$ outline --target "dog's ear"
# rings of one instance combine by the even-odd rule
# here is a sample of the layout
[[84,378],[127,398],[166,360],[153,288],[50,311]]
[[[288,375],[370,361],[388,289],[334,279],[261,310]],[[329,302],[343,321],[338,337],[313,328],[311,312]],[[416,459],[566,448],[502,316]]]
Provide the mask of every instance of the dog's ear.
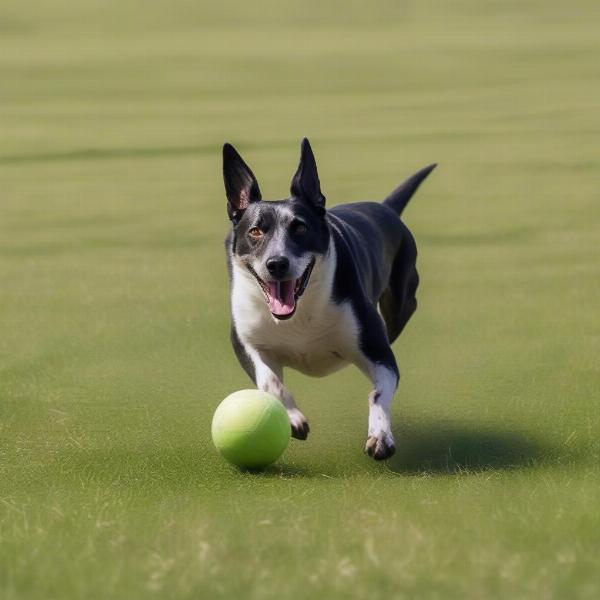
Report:
[[307,138],[303,138],[301,145],[301,154],[299,166],[292,180],[290,189],[292,197],[300,199],[311,203],[322,212],[324,211],[325,201],[325,196],[321,193],[319,180],[316,163],[310,144]]
[[228,200],[227,209],[229,217],[234,223],[238,221],[249,204],[253,202],[257,202],[261,200],[261,193],[256,179],[251,170],[231,144],[226,143],[223,147],[223,172],[226,194]]

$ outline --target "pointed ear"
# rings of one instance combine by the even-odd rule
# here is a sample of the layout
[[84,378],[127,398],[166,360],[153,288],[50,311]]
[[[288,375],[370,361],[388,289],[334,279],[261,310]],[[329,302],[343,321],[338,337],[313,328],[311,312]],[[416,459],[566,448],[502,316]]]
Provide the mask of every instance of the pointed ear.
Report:
[[297,171],[292,180],[290,192],[292,196],[312,203],[317,208],[324,209],[325,203],[325,197],[321,192],[319,179],[315,159],[308,138],[303,138],[301,145],[301,153],[300,162]]
[[261,201],[261,193],[255,176],[232,145],[227,143],[223,147],[223,172],[226,194],[228,201],[227,209],[230,220],[236,222],[241,216],[250,203]]

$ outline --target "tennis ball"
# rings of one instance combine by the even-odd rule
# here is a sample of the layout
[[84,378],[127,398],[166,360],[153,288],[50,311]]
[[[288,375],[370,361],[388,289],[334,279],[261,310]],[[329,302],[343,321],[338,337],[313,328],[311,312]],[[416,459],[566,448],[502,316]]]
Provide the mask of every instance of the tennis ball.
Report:
[[287,446],[291,436],[290,422],[286,410],[280,401],[269,393],[254,389],[236,391],[226,397],[216,409],[212,423],[212,437],[214,445],[227,460],[241,468],[259,468],[267,466],[279,458]]

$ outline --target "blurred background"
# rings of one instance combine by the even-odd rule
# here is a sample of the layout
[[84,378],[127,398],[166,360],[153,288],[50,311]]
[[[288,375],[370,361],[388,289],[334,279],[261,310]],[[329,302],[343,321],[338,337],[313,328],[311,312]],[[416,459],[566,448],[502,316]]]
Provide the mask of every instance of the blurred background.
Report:
[[[297,597],[300,592],[344,598],[351,594],[445,597],[598,597],[599,447],[600,264],[599,260],[600,6],[597,2],[537,1],[275,2],[3,1],[0,12],[0,589],[4,598],[138,597],[171,596]],[[228,344],[229,312],[223,241],[228,228],[219,154],[224,141],[233,142],[256,174],[266,199],[288,195],[302,136],[310,137],[328,204],[380,198],[425,164],[440,163],[404,214],[420,248],[420,308],[395,347],[403,377],[394,411],[399,454],[387,465],[374,465],[361,455],[366,427],[368,383],[353,369],[320,381],[289,373],[288,382],[312,425],[308,444],[293,443],[280,466],[259,478],[236,474],[219,460],[210,444],[209,420],[221,397],[249,385]]]

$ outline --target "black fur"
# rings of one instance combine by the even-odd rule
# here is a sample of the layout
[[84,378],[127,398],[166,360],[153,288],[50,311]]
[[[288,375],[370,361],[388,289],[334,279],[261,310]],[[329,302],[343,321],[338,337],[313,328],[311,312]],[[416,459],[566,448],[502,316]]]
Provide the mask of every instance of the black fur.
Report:
[[[398,370],[395,359],[390,347],[390,327],[394,324],[386,319],[386,328],[384,328],[377,309],[377,304],[386,290],[393,285],[390,281],[393,265],[402,243],[405,228],[396,215],[385,205],[376,203],[362,202],[334,207],[328,211],[327,217],[330,224],[337,254],[337,264],[333,292],[334,300],[339,303],[350,300],[360,326],[360,343],[362,352],[372,361],[387,366],[398,375]],[[404,270],[395,273],[401,282],[406,276]],[[404,311],[401,303],[396,303],[394,310],[398,312]]]
[[253,173],[232,145],[226,143],[223,148],[223,172],[226,194],[228,201],[227,209],[229,218],[235,223],[239,221],[245,210],[252,203],[259,202],[262,198],[258,183]]
[[310,204],[318,210],[322,215],[325,204],[326,197],[321,192],[316,163],[310,144],[307,138],[303,138],[301,145],[301,156],[299,166],[292,180],[290,190],[292,198],[297,198]]
[[383,202],[386,205],[396,212],[396,214],[400,216],[411,198],[425,179],[437,165],[435,163],[422,169],[404,182],[393,191]]

